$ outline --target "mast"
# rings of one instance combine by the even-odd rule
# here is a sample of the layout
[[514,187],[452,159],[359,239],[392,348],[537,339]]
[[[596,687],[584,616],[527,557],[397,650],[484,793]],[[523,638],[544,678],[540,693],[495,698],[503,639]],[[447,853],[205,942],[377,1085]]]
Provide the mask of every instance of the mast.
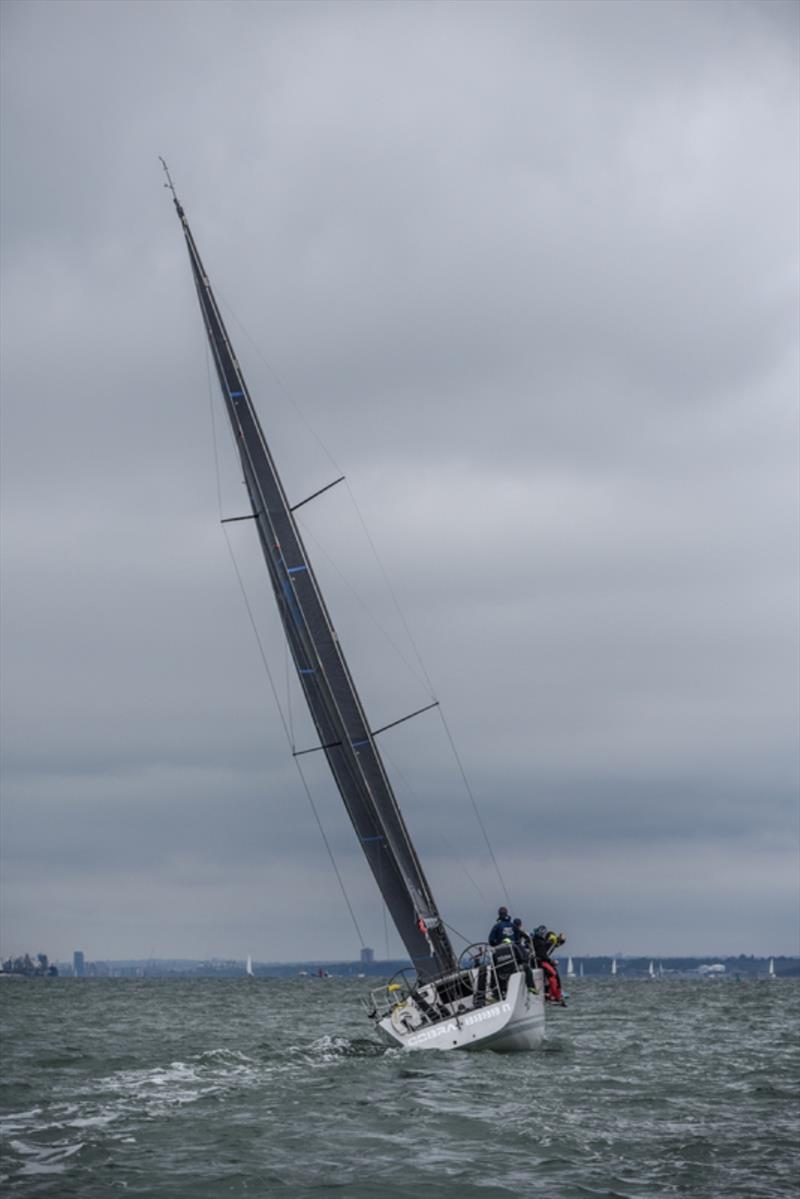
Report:
[[223,397],[238,449],[258,537],[293,660],[325,756],[362,848],[395,925],[420,978],[431,979],[455,969],[458,963],[403,819],[304,546],[186,218],[162,158],[175,207],[183,229],[202,314]]

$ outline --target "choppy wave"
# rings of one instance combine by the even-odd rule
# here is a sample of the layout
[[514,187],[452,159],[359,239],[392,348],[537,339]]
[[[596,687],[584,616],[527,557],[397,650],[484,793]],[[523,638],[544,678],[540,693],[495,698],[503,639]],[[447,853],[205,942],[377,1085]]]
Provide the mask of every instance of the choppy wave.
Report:
[[15,989],[8,997],[5,1035],[2,1186],[4,1194],[107,1199],[115,1193],[182,1199],[283,1195],[305,1199],[342,1193],[349,1199],[405,1199],[418,1191],[429,1199],[483,1198],[558,1193],[559,1199],[597,1195],[641,1199],[675,1195],[712,1199],[795,1199],[798,1056],[790,1035],[800,1008],[800,984],[778,983],[767,992],[751,984],[574,985],[572,1006],[553,1017],[544,1051],[523,1055],[409,1053],[385,1047],[366,1033],[352,987],[305,989],[300,1007],[297,987],[244,988],[220,982],[73,985],[66,981]]

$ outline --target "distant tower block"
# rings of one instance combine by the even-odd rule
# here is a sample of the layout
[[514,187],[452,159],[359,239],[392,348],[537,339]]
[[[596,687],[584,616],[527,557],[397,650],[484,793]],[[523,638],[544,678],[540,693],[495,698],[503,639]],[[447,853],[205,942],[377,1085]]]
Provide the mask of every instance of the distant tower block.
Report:
[[362,964],[372,964],[374,961],[374,950],[370,947],[362,947],[360,954],[360,959]]
[[81,951],[75,951],[73,954],[73,969],[76,977],[84,977],[85,971],[84,953]]

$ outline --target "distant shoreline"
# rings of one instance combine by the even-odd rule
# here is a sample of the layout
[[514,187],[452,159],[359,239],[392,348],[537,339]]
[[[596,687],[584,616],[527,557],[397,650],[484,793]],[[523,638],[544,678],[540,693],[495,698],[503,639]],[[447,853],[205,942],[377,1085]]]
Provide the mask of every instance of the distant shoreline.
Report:
[[[779,955],[730,957],[709,955],[677,958],[652,956],[625,957],[616,954],[617,974],[611,975],[612,956],[604,955],[580,957],[572,954],[577,982],[583,969],[583,977],[592,980],[608,979],[617,982],[636,979],[647,979],[651,961],[661,980],[700,977],[699,968],[717,964],[725,968],[717,976],[726,979],[766,978],[770,960],[774,961],[776,978],[800,978],[800,956]],[[237,978],[246,977],[246,959],[124,959],[85,962],[82,976],[77,977],[71,963],[56,962],[59,978],[99,979],[150,979]],[[398,959],[369,962],[313,959],[293,962],[253,962],[253,978],[291,979],[306,978],[313,981],[331,979],[359,979],[366,984],[386,978],[410,967],[408,960]],[[567,954],[561,954],[560,971],[566,976]],[[23,978],[25,974],[7,973],[0,977]]]

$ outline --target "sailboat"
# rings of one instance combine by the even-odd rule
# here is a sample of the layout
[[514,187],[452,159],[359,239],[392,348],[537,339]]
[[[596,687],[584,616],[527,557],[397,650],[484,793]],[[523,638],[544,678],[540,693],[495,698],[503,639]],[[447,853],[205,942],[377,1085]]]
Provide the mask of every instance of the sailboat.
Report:
[[774,958],[771,957],[769,961],[768,972],[768,979],[772,980],[776,979],[777,975],[776,977],[774,962]]
[[294,666],[325,757],[375,881],[413,966],[373,993],[364,1005],[379,1035],[391,1045],[411,1048],[524,1050],[536,1047],[544,1038],[544,982],[540,969],[527,976],[517,963],[509,975],[498,969],[486,946],[478,944],[457,957],[397,802],[378,747],[378,733],[368,720],[299,531],[291,505],[273,459],[186,216],[163,158],[166,181],[182,228],[211,353],[240,459],[251,511],[245,518],[253,521]]
[[248,954],[245,967],[245,971],[246,975],[250,977],[254,977],[253,964],[252,960],[252,956]]
[[617,973],[617,961],[615,957],[611,963],[611,975],[616,977]]
[[655,973],[654,962],[652,959],[649,964],[648,971],[648,975],[650,979],[655,979]]
[[568,956],[567,970],[566,974],[567,978],[573,979],[576,977],[573,962],[572,956]]

